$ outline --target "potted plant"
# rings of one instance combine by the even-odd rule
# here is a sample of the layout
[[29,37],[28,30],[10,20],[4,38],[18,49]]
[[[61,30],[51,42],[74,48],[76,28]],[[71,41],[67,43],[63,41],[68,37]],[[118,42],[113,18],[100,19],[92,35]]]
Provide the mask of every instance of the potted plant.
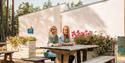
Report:
[[31,36],[26,37],[20,36],[15,36],[13,37],[8,37],[8,41],[7,39],[8,43],[10,43],[11,44],[14,49],[15,47],[15,49],[20,47],[20,46],[25,44],[29,41],[36,41],[36,38]]
[[10,37],[8,38],[8,42],[7,49],[10,50],[15,50],[19,52],[15,52],[13,56],[15,57],[13,58],[20,58],[18,59],[23,58],[27,58],[35,56],[36,49],[35,51],[36,45],[36,38],[32,36],[25,36],[27,37],[21,36],[13,36],[15,37]]

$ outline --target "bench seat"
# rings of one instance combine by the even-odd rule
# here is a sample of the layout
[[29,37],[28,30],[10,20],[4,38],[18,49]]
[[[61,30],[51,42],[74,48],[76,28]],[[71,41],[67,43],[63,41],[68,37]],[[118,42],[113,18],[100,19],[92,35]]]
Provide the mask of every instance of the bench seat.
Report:
[[41,57],[33,57],[31,58],[23,58],[22,60],[31,62],[38,63],[44,63],[46,59],[47,61],[48,59],[49,58]]
[[84,62],[81,63],[115,63],[115,57],[113,56],[100,56],[86,61]]

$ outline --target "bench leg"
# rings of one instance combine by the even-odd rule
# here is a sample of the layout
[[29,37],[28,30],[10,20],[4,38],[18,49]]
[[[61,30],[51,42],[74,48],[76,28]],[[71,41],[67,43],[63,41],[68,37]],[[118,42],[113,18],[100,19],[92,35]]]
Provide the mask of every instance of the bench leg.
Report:
[[4,61],[7,61],[7,58],[8,54],[5,54],[4,57]]
[[[12,53],[7,53],[4,55],[4,59],[3,62],[4,62],[8,61],[13,63],[12,58]],[[9,60],[6,59],[9,57]]]
[[12,61],[12,54],[11,53],[7,56],[9,56],[9,60]]

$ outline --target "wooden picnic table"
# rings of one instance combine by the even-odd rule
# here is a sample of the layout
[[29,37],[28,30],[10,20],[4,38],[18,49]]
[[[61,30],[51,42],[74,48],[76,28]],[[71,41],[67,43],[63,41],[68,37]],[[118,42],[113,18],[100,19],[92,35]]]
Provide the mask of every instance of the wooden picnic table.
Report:
[[91,48],[95,48],[99,46],[95,45],[75,45],[73,46],[67,46],[53,47],[48,47],[50,46],[44,47],[36,47],[39,48],[48,49],[55,53],[57,55],[56,59],[57,57],[57,63],[68,63],[69,59],[69,56],[75,53],[77,53],[77,63],[81,63],[81,54],[80,51],[83,51],[83,60],[82,61],[85,61],[87,58],[87,49]]
[[7,62],[7,57],[9,57],[9,61],[12,62],[13,61],[12,58],[12,54],[17,51],[8,51],[4,50],[6,51],[0,51],[0,54],[4,54],[4,58],[3,63],[5,63],[6,60]]

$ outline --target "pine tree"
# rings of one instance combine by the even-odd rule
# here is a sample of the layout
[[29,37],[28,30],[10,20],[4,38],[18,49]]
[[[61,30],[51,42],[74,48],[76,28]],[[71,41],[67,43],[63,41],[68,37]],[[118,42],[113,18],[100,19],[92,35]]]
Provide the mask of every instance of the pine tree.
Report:
[[67,5],[68,9],[70,9],[70,4],[69,3],[65,4]]
[[73,8],[75,6],[73,1],[71,4],[71,8]]
[[47,8],[52,7],[52,3],[51,0],[48,0],[47,4]]
[[7,0],[0,0],[0,42],[3,41],[5,41],[6,36],[5,32],[6,28],[5,30],[7,24],[5,23],[7,22],[6,19],[6,3],[5,5],[6,1]]
[[83,5],[83,2],[80,0],[79,1],[77,4],[77,6],[79,6]]
[[45,3],[44,1],[43,8],[44,9],[48,8],[47,7],[46,1]]

